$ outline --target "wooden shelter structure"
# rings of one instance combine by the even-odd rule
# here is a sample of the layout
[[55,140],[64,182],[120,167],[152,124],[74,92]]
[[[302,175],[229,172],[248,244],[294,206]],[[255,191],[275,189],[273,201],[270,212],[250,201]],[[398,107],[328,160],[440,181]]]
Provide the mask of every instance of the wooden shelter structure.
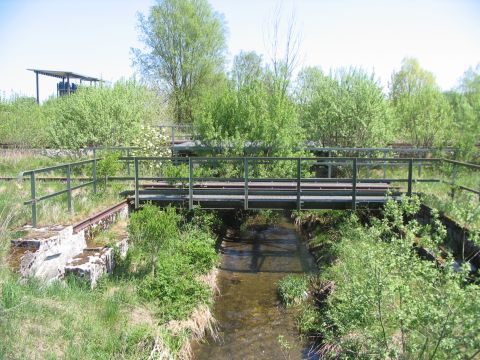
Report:
[[62,79],[62,81],[57,84],[57,96],[69,95],[76,91],[77,86],[75,83],[71,83],[71,80],[75,79],[79,80],[80,84],[84,81],[89,81],[91,86],[93,82],[96,83],[104,81],[95,77],[88,76],[73,72],[69,71],[48,70],[36,69],[26,69],[34,72],[36,76],[36,95],[37,103],[39,103],[39,75],[42,75]]

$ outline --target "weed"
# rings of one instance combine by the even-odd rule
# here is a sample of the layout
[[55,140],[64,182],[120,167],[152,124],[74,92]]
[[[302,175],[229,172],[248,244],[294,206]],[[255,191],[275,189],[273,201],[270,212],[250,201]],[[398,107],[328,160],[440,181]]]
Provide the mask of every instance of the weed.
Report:
[[278,287],[278,291],[281,298],[283,302],[286,306],[291,306],[299,304],[308,297],[308,277],[305,275],[301,276],[295,275],[288,275],[279,281]]

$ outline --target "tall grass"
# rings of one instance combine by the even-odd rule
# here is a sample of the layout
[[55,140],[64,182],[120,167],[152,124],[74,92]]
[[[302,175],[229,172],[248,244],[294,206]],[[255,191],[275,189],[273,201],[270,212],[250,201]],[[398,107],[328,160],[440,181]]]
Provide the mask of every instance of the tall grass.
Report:
[[[171,358],[187,358],[191,355],[188,344],[191,337],[200,338],[207,329],[213,329],[210,307],[214,293],[203,280],[219,260],[215,250],[215,241],[208,227],[200,224],[209,224],[209,219],[187,223],[183,221],[171,223],[172,219],[157,209],[150,212],[154,218],[162,217],[166,229],[173,225],[175,231],[164,234],[166,240],[156,261],[158,271],[153,275],[144,261],[146,257],[145,248],[137,242],[129,252],[125,260],[117,259],[117,268],[112,276],[102,278],[96,289],[91,290],[89,285],[73,277],[48,285],[34,279],[21,280],[8,269],[4,269],[0,281],[0,359],[124,359]],[[145,216],[137,216],[137,220],[149,227],[153,222],[145,223]]]

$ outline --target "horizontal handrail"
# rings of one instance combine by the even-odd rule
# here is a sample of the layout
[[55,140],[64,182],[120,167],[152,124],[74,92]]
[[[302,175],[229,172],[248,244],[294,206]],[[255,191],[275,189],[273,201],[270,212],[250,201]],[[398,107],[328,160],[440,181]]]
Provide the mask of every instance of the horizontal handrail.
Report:
[[294,161],[298,160],[303,161],[312,161],[325,160],[325,162],[332,161],[351,161],[355,159],[362,163],[387,161],[392,162],[398,162],[407,163],[411,160],[414,162],[419,162],[423,163],[428,162],[441,162],[444,158],[428,158],[424,159],[414,158],[369,158],[347,157],[268,157],[264,156],[260,157],[248,156],[242,157],[238,156],[228,157],[221,156],[203,157],[166,157],[164,156],[160,157],[152,156],[154,157],[144,156],[132,156],[128,157],[119,157],[119,160],[126,161],[133,161],[136,159],[140,161],[160,161],[165,160],[175,162],[181,162],[188,163],[190,158],[194,162],[200,162],[205,161],[209,162],[220,161],[245,161],[243,160],[252,161],[258,160],[263,161],[267,160],[270,161]]
[[74,166],[78,166],[87,164],[92,163],[96,161],[102,160],[102,158],[97,158],[95,159],[91,159],[75,162],[63,164],[58,165],[49,167],[30,170],[22,172],[20,172],[19,177],[30,175],[33,173],[38,174],[36,173],[47,172],[60,169]]
[[480,170],[480,165],[470,163],[454,160],[446,159],[444,158],[443,160],[448,163],[455,164],[453,165],[458,165],[470,168],[477,170]]

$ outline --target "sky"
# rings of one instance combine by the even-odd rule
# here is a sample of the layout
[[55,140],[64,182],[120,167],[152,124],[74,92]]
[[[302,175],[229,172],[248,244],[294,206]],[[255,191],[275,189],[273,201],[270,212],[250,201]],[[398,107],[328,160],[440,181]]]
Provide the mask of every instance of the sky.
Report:
[[[445,91],[457,86],[459,79],[467,69],[480,63],[480,0],[279,0],[210,0],[213,9],[222,15],[227,25],[228,60],[241,51],[256,51],[267,60],[266,35],[271,27],[269,22],[276,9],[281,9],[285,27],[289,19],[295,18],[296,28],[301,36],[301,66],[319,66],[325,71],[341,67],[356,66],[375,73],[386,88],[394,70],[398,70],[404,57],[416,57],[422,67],[434,73],[440,87]],[[156,0],[0,0],[0,96],[7,97],[16,94],[35,96],[35,75],[26,68],[67,70],[112,81],[133,76],[131,48],[141,48],[138,25],[138,13],[147,13]],[[45,99],[54,93],[56,80],[41,76],[40,81],[40,98]]]

